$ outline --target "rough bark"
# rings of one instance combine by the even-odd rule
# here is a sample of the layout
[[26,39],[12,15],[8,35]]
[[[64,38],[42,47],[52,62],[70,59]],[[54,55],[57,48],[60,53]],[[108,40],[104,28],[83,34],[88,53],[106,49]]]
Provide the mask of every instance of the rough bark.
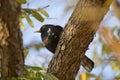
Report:
[[1,64],[1,76],[4,77],[20,77],[24,76],[24,61],[22,42],[22,35],[20,31],[19,22],[18,15],[19,17],[20,10],[20,6],[16,7],[15,8],[15,4],[14,1],[16,0],[0,0],[0,48]]
[[95,34],[101,21],[108,10],[109,8],[110,3],[111,5],[112,0],[79,0],[74,11],[65,28],[61,36],[61,38],[58,45],[56,52],[51,61],[48,68],[47,72],[52,74],[56,76],[59,80],[74,80],[77,74],[80,67],[81,60],[84,59],[83,56],[88,48],[89,45],[93,39],[94,35]]

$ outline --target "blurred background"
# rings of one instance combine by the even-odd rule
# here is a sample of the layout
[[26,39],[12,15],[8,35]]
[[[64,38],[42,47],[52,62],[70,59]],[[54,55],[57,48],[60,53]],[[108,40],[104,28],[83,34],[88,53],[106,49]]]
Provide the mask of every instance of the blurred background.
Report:
[[[95,62],[95,66],[91,73],[86,72],[86,71],[84,68],[80,67],[80,69],[76,78],[76,80],[109,80],[120,79],[120,40],[120,0],[117,0],[119,1],[113,3],[110,7],[110,9],[106,15],[105,16],[100,25],[99,29],[96,34],[95,33],[94,39],[89,46],[89,48],[86,52],[86,55]],[[33,66],[37,66],[47,69],[49,63],[53,55],[51,52],[50,52],[43,46],[40,34],[38,33],[34,33],[34,31],[40,29],[41,26],[45,24],[50,24],[59,25],[63,27],[65,26],[73,11],[77,2],[77,0],[33,0],[27,0],[27,3],[21,6],[24,8],[36,9],[43,8],[49,15],[49,17],[48,18],[44,17],[45,21],[44,22],[40,22],[37,20],[32,16],[30,16],[31,19],[34,25],[32,28],[24,17],[22,20],[22,21],[24,25],[24,29],[21,29],[21,30],[23,34],[23,41],[25,50],[24,50],[26,54],[25,59],[25,64],[28,65]]]

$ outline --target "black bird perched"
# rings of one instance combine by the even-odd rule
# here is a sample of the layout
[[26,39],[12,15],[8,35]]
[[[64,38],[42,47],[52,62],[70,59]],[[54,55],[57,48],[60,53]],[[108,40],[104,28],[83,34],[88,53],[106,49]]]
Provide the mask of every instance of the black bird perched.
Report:
[[[34,31],[38,33],[38,32],[41,33],[42,40],[46,48],[54,54],[58,44],[60,38],[61,32],[62,34],[63,28],[61,26],[57,25],[47,24],[48,25],[44,25],[39,29],[41,30]],[[90,72],[93,68],[94,66],[94,62],[88,58],[88,57],[84,55],[83,58],[82,62],[81,60],[81,65],[88,71]]]

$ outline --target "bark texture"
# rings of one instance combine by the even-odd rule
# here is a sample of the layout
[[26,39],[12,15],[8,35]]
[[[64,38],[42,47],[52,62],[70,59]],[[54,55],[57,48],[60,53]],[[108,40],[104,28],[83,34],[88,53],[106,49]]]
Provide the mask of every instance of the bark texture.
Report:
[[59,80],[74,80],[79,70],[80,66],[81,60],[85,59],[84,58],[85,53],[88,48],[89,45],[93,39],[94,35],[96,32],[101,21],[108,10],[110,5],[112,1],[113,0],[79,0],[74,11],[65,28],[61,36],[61,38],[58,45],[56,52],[51,61],[48,68],[47,72],[52,74],[56,76]]
[[24,76],[24,60],[22,44],[22,35],[20,31],[19,22],[19,18],[18,18],[20,11],[20,5],[19,7],[15,7],[15,0],[0,0],[0,48],[1,64],[1,76],[4,77],[20,77]]

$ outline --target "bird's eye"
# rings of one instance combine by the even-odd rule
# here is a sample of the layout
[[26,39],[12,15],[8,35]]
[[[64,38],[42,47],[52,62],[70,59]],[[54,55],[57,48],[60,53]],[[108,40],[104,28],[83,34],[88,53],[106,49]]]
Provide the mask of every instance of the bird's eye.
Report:
[[44,30],[45,28],[45,26],[42,26],[40,30]]
[[44,26],[41,28],[44,29],[46,27]]

